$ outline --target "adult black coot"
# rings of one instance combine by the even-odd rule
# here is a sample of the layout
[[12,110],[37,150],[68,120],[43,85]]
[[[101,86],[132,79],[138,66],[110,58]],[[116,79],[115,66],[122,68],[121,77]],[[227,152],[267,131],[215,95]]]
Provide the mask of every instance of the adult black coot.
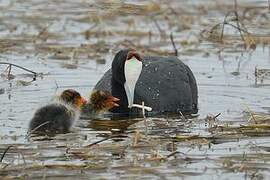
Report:
[[56,99],[56,101],[52,103],[38,109],[35,113],[29,125],[29,133],[42,134],[50,134],[65,133],[69,132],[71,128],[75,121],[79,119],[81,113],[88,115],[95,115],[111,108],[119,105],[114,101],[118,101],[118,99],[112,96],[109,92],[105,91],[94,91],[91,95],[89,103],[83,98],[81,96],[78,92],[72,89],[67,89],[61,93],[60,97]]
[[127,49],[123,50],[120,50],[115,56],[113,60],[111,69],[106,72],[96,85],[94,89],[110,91],[114,97],[116,97],[120,99],[118,107],[113,107],[110,112],[130,115],[139,111],[135,108],[131,108],[133,103],[136,104],[141,104],[144,100],[145,105],[151,107],[153,114],[168,113],[178,113],[180,112],[185,115],[194,114],[198,112],[198,96],[196,80],[190,68],[176,57],[169,57],[147,56],[143,57],[133,49]]

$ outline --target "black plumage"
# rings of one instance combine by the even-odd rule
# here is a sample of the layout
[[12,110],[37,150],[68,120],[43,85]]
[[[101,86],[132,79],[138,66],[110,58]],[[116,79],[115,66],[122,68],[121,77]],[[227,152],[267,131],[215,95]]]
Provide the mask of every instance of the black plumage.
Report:
[[64,91],[63,91],[60,96],[56,99],[56,101],[42,107],[37,110],[34,115],[29,124],[29,126],[28,133],[33,134],[31,133],[40,134],[48,134],[65,133],[69,132],[71,128],[75,121],[79,118],[81,106],[86,103],[86,99],[85,101],[78,92],[72,89],[68,89]]
[[[153,108],[153,113],[179,113],[179,111],[184,114],[192,114],[198,112],[198,94],[196,81],[191,69],[176,57],[162,57],[146,56],[141,58],[143,65],[142,71],[136,85],[134,99],[134,103],[141,104],[143,100],[146,106],[149,106]],[[131,110],[127,107],[128,105],[124,87],[123,85],[125,81],[124,72],[124,64],[130,49],[122,50],[117,53],[112,63],[112,68],[108,70],[96,85],[94,89],[111,91],[112,95],[120,99],[119,107],[113,107],[110,111],[114,113],[121,113],[130,114],[138,111],[133,108]]]
[[36,134],[37,132],[49,134],[60,133],[65,133],[69,132],[70,128],[74,122],[75,120],[76,113],[75,111],[68,108],[64,105],[59,103],[53,103],[55,104],[50,104],[43,107],[37,110],[34,115],[29,125],[29,130],[35,130]]

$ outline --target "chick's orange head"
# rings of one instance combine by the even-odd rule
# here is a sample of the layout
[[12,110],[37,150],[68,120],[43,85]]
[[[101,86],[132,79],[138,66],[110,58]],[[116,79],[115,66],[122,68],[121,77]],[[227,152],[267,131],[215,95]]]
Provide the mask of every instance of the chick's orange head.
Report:
[[110,109],[115,106],[120,106],[115,102],[118,101],[119,101],[119,99],[113,96],[107,91],[105,91],[97,90],[92,93],[91,96],[90,100],[94,107],[96,111],[101,111]]
[[70,89],[66,89],[68,90],[63,91],[60,97],[64,102],[69,103],[76,106],[76,107],[80,107],[81,106],[87,102],[82,96],[81,98],[80,92],[79,94],[76,90]]

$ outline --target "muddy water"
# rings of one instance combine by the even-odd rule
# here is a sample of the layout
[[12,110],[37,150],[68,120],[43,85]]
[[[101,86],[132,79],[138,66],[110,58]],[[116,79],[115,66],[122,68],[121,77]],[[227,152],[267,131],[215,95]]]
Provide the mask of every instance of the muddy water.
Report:
[[[270,97],[269,99],[270,80],[266,79],[263,83],[255,84],[254,68],[270,68],[269,46],[258,43],[256,50],[245,50],[235,29],[225,29],[225,33],[236,38],[235,42],[229,42],[226,46],[200,38],[200,32],[222,21],[226,13],[235,7],[233,2],[221,1],[217,2],[207,1],[203,3],[196,1],[170,1],[169,4],[144,1],[73,1],[65,0],[48,2],[27,0],[23,2],[7,0],[0,2],[0,61],[12,63],[25,67],[39,73],[36,81],[31,82],[31,74],[13,67],[11,73],[16,77],[10,81],[1,76],[0,83],[0,146],[2,154],[8,145],[17,146],[8,152],[2,163],[11,164],[1,170],[1,176],[35,177],[60,178],[64,175],[71,179],[76,177],[119,178],[171,179],[178,178],[221,178],[266,178],[269,174],[269,133],[261,136],[220,137],[210,144],[204,138],[190,141],[171,140],[183,134],[212,137],[208,124],[203,120],[208,114],[221,114],[218,118],[218,124],[235,126],[248,123],[244,111],[250,111],[269,114]],[[179,58],[191,68],[197,80],[199,91],[199,117],[191,120],[184,120],[180,118],[146,118],[148,124],[147,131],[143,121],[125,120],[114,122],[81,120],[71,133],[49,138],[52,140],[38,141],[26,139],[26,134],[29,121],[37,108],[47,103],[64,89],[69,88],[77,89],[87,98],[93,87],[110,65],[114,55],[119,49],[132,46],[144,51],[148,55],[168,55],[174,53],[169,37],[170,32],[173,32],[179,54]],[[269,35],[267,5],[266,1],[253,1],[238,1],[238,11],[242,12],[249,7],[260,7],[258,11],[248,12],[255,17],[244,21],[247,28],[254,34],[264,36]],[[91,148],[83,147],[101,139],[106,135],[112,133],[112,129],[121,129],[125,137],[107,141]],[[134,145],[134,130],[141,131],[141,141]],[[161,159],[175,151],[182,152],[165,159]],[[4,72],[6,65],[0,65],[0,73]],[[83,154],[76,155],[77,150]]]

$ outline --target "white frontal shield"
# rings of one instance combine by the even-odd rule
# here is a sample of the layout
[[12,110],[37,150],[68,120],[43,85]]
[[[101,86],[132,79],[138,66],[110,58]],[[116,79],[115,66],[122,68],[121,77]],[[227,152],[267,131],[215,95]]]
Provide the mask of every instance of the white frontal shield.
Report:
[[126,91],[126,95],[128,100],[128,107],[131,108],[133,104],[134,96],[135,87],[142,70],[142,62],[138,60],[134,57],[132,59],[126,60],[124,68],[124,72],[126,81],[124,85],[125,91]]

